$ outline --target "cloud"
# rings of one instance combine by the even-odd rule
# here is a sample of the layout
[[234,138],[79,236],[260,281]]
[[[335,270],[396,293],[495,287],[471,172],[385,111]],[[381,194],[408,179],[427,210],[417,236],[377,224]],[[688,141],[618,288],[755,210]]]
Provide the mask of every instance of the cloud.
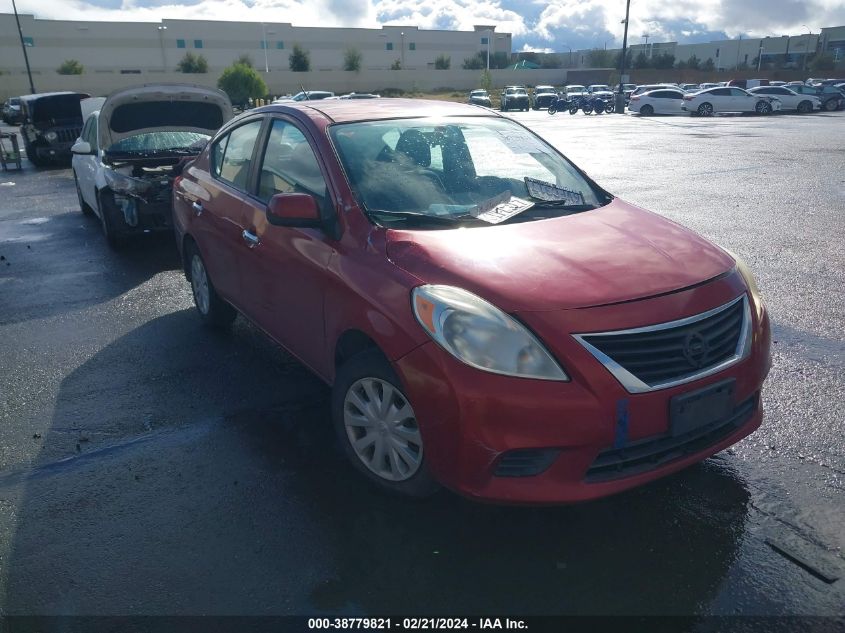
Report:
[[[624,8],[621,0],[404,0],[18,0],[18,11],[44,18],[80,20],[157,21],[167,18],[179,19],[242,20],[292,23],[297,26],[323,26],[378,27],[384,24],[398,24],[430,29],[453,29],[470,30],[477,24],[496,25],[497,31],[513,33],[515,49],[562,51],[568,49],[618,47],[622,40]],[[805,23],[816,33],[820,27],[845,24],[845,0],[637,0],[631,7],[629,39],[637,44],[646,33],[651,41],[695,42],[743,35],[757,37],[806,32]]]

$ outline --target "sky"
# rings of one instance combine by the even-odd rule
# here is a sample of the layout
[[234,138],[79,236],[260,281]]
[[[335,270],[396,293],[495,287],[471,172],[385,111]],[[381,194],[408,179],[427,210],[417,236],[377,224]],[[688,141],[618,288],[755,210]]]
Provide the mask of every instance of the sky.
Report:
[[[156,21],[166,18],[282,22],[289,22],[296,26],[378,27],[385,24],[415,25],[421,28],[471,30],[475,24],[495,24],[498,31],[513,33],[515,50],[527,50],[564,52],[573,49],[621,47],[625,0],[181,0],[17,0],[18,11],[42,18],[81,20]],[[647,33],[649,41],[675,41],[689,43],[728,38],[797,35],[810,30],[817,33],[820,27],[845,25],[845,0],[655,0],[631,0],[629,43],[642,43]],[[11,11],[11,0],[0,0],[0,11]]]

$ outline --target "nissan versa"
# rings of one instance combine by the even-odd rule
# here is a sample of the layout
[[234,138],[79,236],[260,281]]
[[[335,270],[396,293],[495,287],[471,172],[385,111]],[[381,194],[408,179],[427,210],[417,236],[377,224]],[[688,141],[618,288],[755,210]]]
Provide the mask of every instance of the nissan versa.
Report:
[[226,326],[239,311],[332,386],[332,414],[339,441],[355,468],[379,486],[408,495],[427,495],[442,485],[470,497],[503,502],[554,503],[578,501],[616,493],[680,470],[729,446],[759,427],[762,417],[760,387],[771,365],[769,320],[751,274],[739,259],[685,228],[608,194],[550,145],[514,121],[475,106],[385,98],[368,102],[319,101],[257,108],[226,124],[174,184],[174,225],[199,316],[209,325]]

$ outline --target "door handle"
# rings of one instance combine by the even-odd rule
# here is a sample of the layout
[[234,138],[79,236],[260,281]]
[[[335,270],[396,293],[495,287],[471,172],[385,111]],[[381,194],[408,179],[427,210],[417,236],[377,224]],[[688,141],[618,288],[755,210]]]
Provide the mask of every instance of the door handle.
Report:
[[250,248],[254,248],[260,244],[260,238],[256,235],[250,232],[251,231],[244,230],[242,234],[242,238],[247,244]]
[[192,202],[192,207],[198,217],[203,211],[203,207],[201,203],[197,201],[193,201],[195,202]]

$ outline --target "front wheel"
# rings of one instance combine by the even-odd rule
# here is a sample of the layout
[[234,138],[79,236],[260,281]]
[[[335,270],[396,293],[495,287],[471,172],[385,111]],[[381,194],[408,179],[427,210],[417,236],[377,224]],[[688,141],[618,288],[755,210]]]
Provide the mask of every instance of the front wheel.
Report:
[[755,109],[756,113],[760,115],[767,115],[772,113],[772,106],[769,102],[765,101],[761,101],[756,104]]
[[593,110],[592,106],[586,105],[588,106],[584,106],[582,109],[585,115],[588,115],[592,113],[594,111]]
[[91,216],[95,215],[94,210],[84,201],[75,171],[73,173],[76,191],[81,212],[85,215]]
[[205,325],[220,329],[226,328],[233,322],[237,315],[235,309],[218,295],[209,277],[203,260],[196,245],[192,242],[186,247],[186,254],[194,303],[201,319]]
[[605,107],[605,112],[609,114],[615,112],[615,104],[611,102],[608,102]]
[[404,392],[400,381],[390,364],[378,350],[369,350],[352,357],[339,368],[332,390],[332,416],[337,437],[343,451],[355,469],[373,483],[385,490],[407,496],[426,497],[440,489],[427,467],[422,435],[412,406]]
[[569,109],[569,114],[571,115],[575,115],[579,111],[579,107],[575,106],[571,106]]
[[805,101],[800,102],[797,108],[797,111],[802,114],[806,114],[812,112],[813,107],[810,101],[805,100]]
[[556,107],[553,103],[552,105],[550,105],[547,111],[549,115],[554,115],[557,111]]

